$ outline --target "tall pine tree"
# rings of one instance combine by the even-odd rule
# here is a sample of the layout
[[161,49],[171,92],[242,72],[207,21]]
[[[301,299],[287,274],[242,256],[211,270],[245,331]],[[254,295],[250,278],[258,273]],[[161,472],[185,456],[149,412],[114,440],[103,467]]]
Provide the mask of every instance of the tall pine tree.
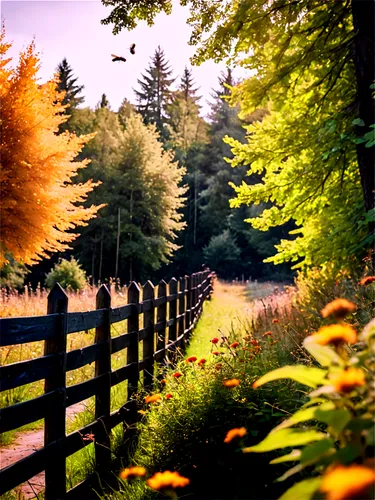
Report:
[[162,140],[165,141],[168,137],[168,128],[165,126],[167,121],[167,113],[166,109],[171,99],[171,86],[175,79],[171,78],[172,72],[163,50],[159,45],[151,59],[151,62],[146,70],[145,74],[142,74],[142,79],[137,79],[141,90],[134,90],[138,103],[138,110],[141,114],[146,124],[153,123],[155,124]]
[[73,70],[68,63],[66,58],[64,58],[61,63],[59,63],[56,69],[59,78],[58,89],[65,92],[64,98],[62,102],[63,105],[70,105],[66,110],[66,114],[70,114],[70,110],[77,107],[84,102],[84,97],[80,95],[84,89],[84,85],[77,85],[76,83],[78,79],[73,77]]

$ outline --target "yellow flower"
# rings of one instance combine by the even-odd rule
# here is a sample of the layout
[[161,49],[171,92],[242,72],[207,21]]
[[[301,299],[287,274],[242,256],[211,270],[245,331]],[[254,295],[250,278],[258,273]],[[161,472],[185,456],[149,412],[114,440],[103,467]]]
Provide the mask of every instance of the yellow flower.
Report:
[[159,401],[160,399],[161,401],[161,396],[158,394],[153,394],[155,395],[150,395],[145,398],[145,403],[154,403]]
[[137,477],[144,477],[146,474],[146,470],[144,467],[138,466],[134,466],[125,469],[120,472],[120,478],[125,479],[123,480],[129,479],[133,479]]
[[363,370],[357,368],[351,367],[344,371],[343,371],[336,375],[332,375],[330,378],[332,384],[338,392],[351,392],[354,388],[359,387],[365,385],[365,374]]
[[375,482],[375,472],[370,468],[360,465],[354,464],[349,466],[338,465],[327,471],[323,477],[322,483],[320,487],[321,491],[327,494],[327,500],[351,500],[355,498],[363,500],[367,498],[371,498],[368,490]]
[[310,340],[318,344],[323,345],[331,344],[338,345],[345,342],[350,343],[355,343],[357,339],[357,335],[355,330],[351,326],[347,324],[332,324],[334,325],[325,326],[319,329],[317,333],[312,335],[310,338]]
[[184,487],[190,483],[189,479],[182,476],[176,471],[172,472],[167,470],[167,471],[155,473],[151,478],[147,480],[148,486],[156,490],[173,489],[181,487]]
[[231,388],[238,386],[240,383],[240,381],[239,380],[234,378],[235,379],[228,379],[223,381],[223,385],[226,387]]
[[353,303],[345,299],[338,298],[332,301],[325,306],[321,311],[323,318],[326,318],[333,315],[338,318],[344,318],[348,314],[354,312],[356,309],[356,305]]
[[246,429],[243,427],[239,428],[234,428],[228,431],[224,440],[224,443],[229,443],[233,440],[237,438],[241,438],[245,436],[247,433]]

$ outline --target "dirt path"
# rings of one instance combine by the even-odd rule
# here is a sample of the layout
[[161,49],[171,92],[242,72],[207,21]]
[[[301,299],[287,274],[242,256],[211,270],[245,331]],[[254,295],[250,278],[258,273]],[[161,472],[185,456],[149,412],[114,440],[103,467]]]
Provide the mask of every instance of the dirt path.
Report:
[[[0,448],[0,468],[2,469],[26,457],[44,446],[44,429],[39,429],[41,430],[20,432],[16,437],[14,442],[10,445],[6,446]],[[19,489],[25,499],[35,498],[39,492],[43,491],[45,482],[44,476],[44,472],[43,472],[35,476],[22,486]],[[68,408],[66,412],[67,421],[71,422],[77,414],[81,412],[85,409],[85,404],[79,403]]]

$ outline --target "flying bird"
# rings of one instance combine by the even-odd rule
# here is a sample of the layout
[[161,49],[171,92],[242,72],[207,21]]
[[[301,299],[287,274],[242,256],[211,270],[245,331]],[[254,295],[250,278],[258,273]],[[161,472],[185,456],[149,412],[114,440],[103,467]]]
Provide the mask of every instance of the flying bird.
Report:
[[134,42],[130,47],[130,51],[132,55],[133,54],[134,56],[135,52],[135,46],[136,46]]
[[126,59],[124,57],[115,55],[113,54],[111,54],[112,60],[112,62],[121,61],[126,62]]

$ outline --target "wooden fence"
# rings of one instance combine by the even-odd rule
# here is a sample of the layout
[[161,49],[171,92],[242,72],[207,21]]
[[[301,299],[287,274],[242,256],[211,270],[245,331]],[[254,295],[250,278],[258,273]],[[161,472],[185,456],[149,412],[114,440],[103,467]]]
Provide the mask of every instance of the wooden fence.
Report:
[[[66,498],[83,498],[83,493],[102,472],[108,471],[111,458],[110,439],[110,430],[121,422],[131,425],[137,421],[137,407],[132,397],[137,390],[142,370],[145,389],[152,389],[154,377],[154,362],[162,361],[179,348],[183,350],[201,313],[204,300],[211,294],[212,287],[210,271],[204,271],[177,280],[173,277],[167,285],[163,280],[159,284],[156,298],[153,283],[147,282],[143,287],[142,302],[138,285],[133,281],[128,288],[128,303],[124,306],[111,308],[111,296],[106,286],[101,286],[96,297],[96,310],[87,312],[68,312],[68,297],[60,285],[56,284],[49,294],[47,316],[0,319],[0,347],[39,341],[44,341],[45,348],[43,357],[0,367],[1,392],[7,390],[45,379],[45,390],[42,396],[0,410],[0,434],[44,418],[44,447],[23,459],[5,468],[0,470],[0,495],[10,490],[45,470],[45,495],[48,500]],[[88,435],[95,435],[95,454],[96,472],[70,490],[66,492],[66,458],[89,444],[90,440],[82,439]],[[84,427],[66,436],[66,408],[87,399],[95,395],[95,421]],[[67,336],[72,333],[95,329],[95,344],[67,352]],[[95,378],[66,387],[66,373],[93,362],[95,363]],[[128,401],[123,407],[111,413],[111,387],[128,380]],[[124,367],[111,371],[111,355],[126,348],[128,357]],[[111,325],[127,319],[127,332],[111,339]],[[143,315],[143,329],[139,328],[139,315]],[[139,344],[143,340],[142,360],[139,354]]]

